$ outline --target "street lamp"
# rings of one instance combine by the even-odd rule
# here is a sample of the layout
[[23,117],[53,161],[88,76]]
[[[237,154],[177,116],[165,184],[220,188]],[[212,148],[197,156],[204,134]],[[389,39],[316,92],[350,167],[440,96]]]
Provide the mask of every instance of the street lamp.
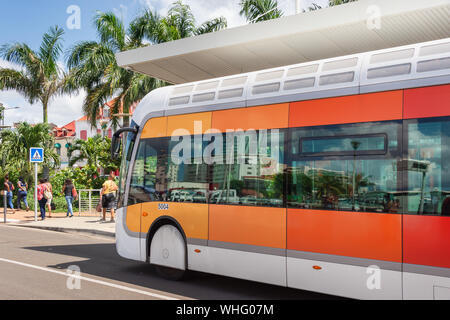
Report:
[[3,104],[1,102],[0,104],[0,108],[2,121],[1,124],[1,129],[9,128],[10,127],[5,126],[4,121],[5,123],[5,116],[4,112],[8,110],[20,109],[19,108],[21,107],[13,107],[5,108]]

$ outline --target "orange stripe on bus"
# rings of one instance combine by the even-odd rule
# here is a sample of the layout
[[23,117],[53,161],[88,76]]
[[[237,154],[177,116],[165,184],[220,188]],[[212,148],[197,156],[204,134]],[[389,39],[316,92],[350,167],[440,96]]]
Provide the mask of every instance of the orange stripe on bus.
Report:
[[208,204],[180,203],[165,203],[167,210],[161,210],[159,205],[164,203],[160,202],[149,202],[142,204],[142,211],[148,213],[147,217],[142,216],[141,224],[142,223],[141,229],[143,233],[147,233],[149,230],[153,222],[158,218],[162,216],[168,216],[172,217],[178,222],[188,238],[202,239],[207,240],[208,238]]
[[331,98],[315,100],[296,102],[291,103],[290,108],[289,127],[300,127],[351,123],[381,121],[402,119],[403,103],[403,91],[391,91],[386,92]]
[[402,241],[401,237],[402,219],[401,215],[391,214],[311,210],[297,209],[288,209],[287,242],[287,249],[292,250],[362,258],[398,262],[402,262]]
[[232,206],[224,205],[210,205],[210,225],[209,229],[210,240],[260,246],[286,249],[286,209],[279,208],[261,207]]
[[404,118],[407,119],[430,117],[450,116],[450,85],[443,85],[441,86],[437,86],[405,90],[405,95]]
[[162,117],[158,118],[154,118],[149,120],[145,125],[142,132],[141,139],[151,138],[166,137],[167,135],[167,117]]
[[138,205],[131,205],[127,207],[126,218],[126,224],[129,231],[138,233],[141,232],[140,225],[141,219],[140,214],[141,216],[141,204],[136,204]]
[[251,129],[260,130],[276,128],[286,128],[288,125],[289,104],[279,104],[277,105],[271,105],[237,109],[218,111],[214,111],[212,117],[212,128],[220,130],[222,132],[226,132],[227,128],[232,130],[241,129],[246,130]]
[[181,136],[186,134],[180,134],[175,131],[181,129],[185,131],[188,131],[190,135],[197,134],[203,134],[207,130],[211,129],[211,124],[212,112],[208,112],[204,113],[199,113],[183,115],[175,116],[168,116],[167,132],[167,136]]

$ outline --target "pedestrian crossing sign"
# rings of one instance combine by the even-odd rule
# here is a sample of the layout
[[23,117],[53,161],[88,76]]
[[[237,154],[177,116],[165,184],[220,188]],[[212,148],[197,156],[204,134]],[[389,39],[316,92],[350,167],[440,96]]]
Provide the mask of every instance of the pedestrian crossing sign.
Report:
[[42,148],[31,148],[30,151],[30,159],[31,163],[40,163],[44,162],[44,149]]

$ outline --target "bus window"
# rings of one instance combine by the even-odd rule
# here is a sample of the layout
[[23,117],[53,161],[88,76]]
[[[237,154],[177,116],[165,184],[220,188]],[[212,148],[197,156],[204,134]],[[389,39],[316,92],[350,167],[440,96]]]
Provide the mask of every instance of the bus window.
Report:
[[[167,164],[167,177],[168,181],[167,190],[168,194],[167,201],[172,202],[207,203],[207,196],[209,188],[208,167],[203,158],[203,152],[207,143],[203,141],[203,137],[187,136],[185,137],[178,137],[168,140],[168,150],[169,158]],[[188,144],[186,149],[179,148],[182,140]]]
[[401,212],[400,190],[401,178],[398,177],[403,173],[398,171],[398,162],[401,158],[400,138],[401,124],[396,121],[386,123],[372,123],[291,129],[290,154],[290,165],[288,171],[288,192],[287,201],[288,207],[327,210],[397,213]]
[[212,189],[210,193],[210,204],[223,204],[253,206],[260,206],[283,207],[284,163],[284,140],[285,134],[283,130],[269,130],[267,131],[258,131],[238,133],[231,139],[224,134],[223,137],[223,144],[224,156],[223,163],[216,163],[211,166]]
[[448,147],[450,143],[450,119],[447,118],[438,120],[424,119],[410,121],[408,124],[408,152],[407,175],[408,187],[407,212],[411,214],[438,215],[450,216],[449,208],[450,186],[450,150]]

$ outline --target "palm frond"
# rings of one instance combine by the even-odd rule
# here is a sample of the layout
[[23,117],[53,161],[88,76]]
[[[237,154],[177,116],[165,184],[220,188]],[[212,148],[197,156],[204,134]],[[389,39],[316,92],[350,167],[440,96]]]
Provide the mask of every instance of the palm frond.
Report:
[[169,9],[168,16],[169,19],[177,29],[181,38],[189,37],[193,35],[195,31],[195,18],[193,14],[189,5],[183,4],[182,0],[179,0],[172,4],[174,5]]
[[283,12],[278,8],[278,1],[274,0],[241,0],[240,4],[241,8],[240,15],[245,17],[248,22],[255,23],[269,20],[279,18],[283,16]]
[[204,22],[203,24],[196,28],[195,33],[197,35],[209,33],[218,31],[227,28],[227,19],[224,17],[220,17]]
[[103,13],[98,11],[94,18],[94,23],[97,29],[98,34],[101,42],[105,43],[109,43],[114,46],[115,50],[122,51],[125,47],[126,39],[126,35],[125,28],[122,21],[112,12]]
[[48,77],[59,72],[57,62],[59,58],[62,53],[62,37],[64,34],[64,29],[57,26],[50,28],[49,32],[45,33],[43,37],[39,53],[40,60],[43,62],[46,76]]
[[159,43],[161,39],[157,36],[160,34],[159,30],[160,28],[161,18],[157,12],[153,12],[149,10],[145,10],[145,11],[131,22],[128,30],[129,40],[130,41],[129,45],[133,47],[139,47],[143,45],[144,38],[152,43]]
[[27,76],[23,71],[16,71],[18,70],[0,68],[0,90],[15,90],[21,94],[28,99],[31,104],[35,103],[39,98],[41,92],[36,88],[31,80]]

